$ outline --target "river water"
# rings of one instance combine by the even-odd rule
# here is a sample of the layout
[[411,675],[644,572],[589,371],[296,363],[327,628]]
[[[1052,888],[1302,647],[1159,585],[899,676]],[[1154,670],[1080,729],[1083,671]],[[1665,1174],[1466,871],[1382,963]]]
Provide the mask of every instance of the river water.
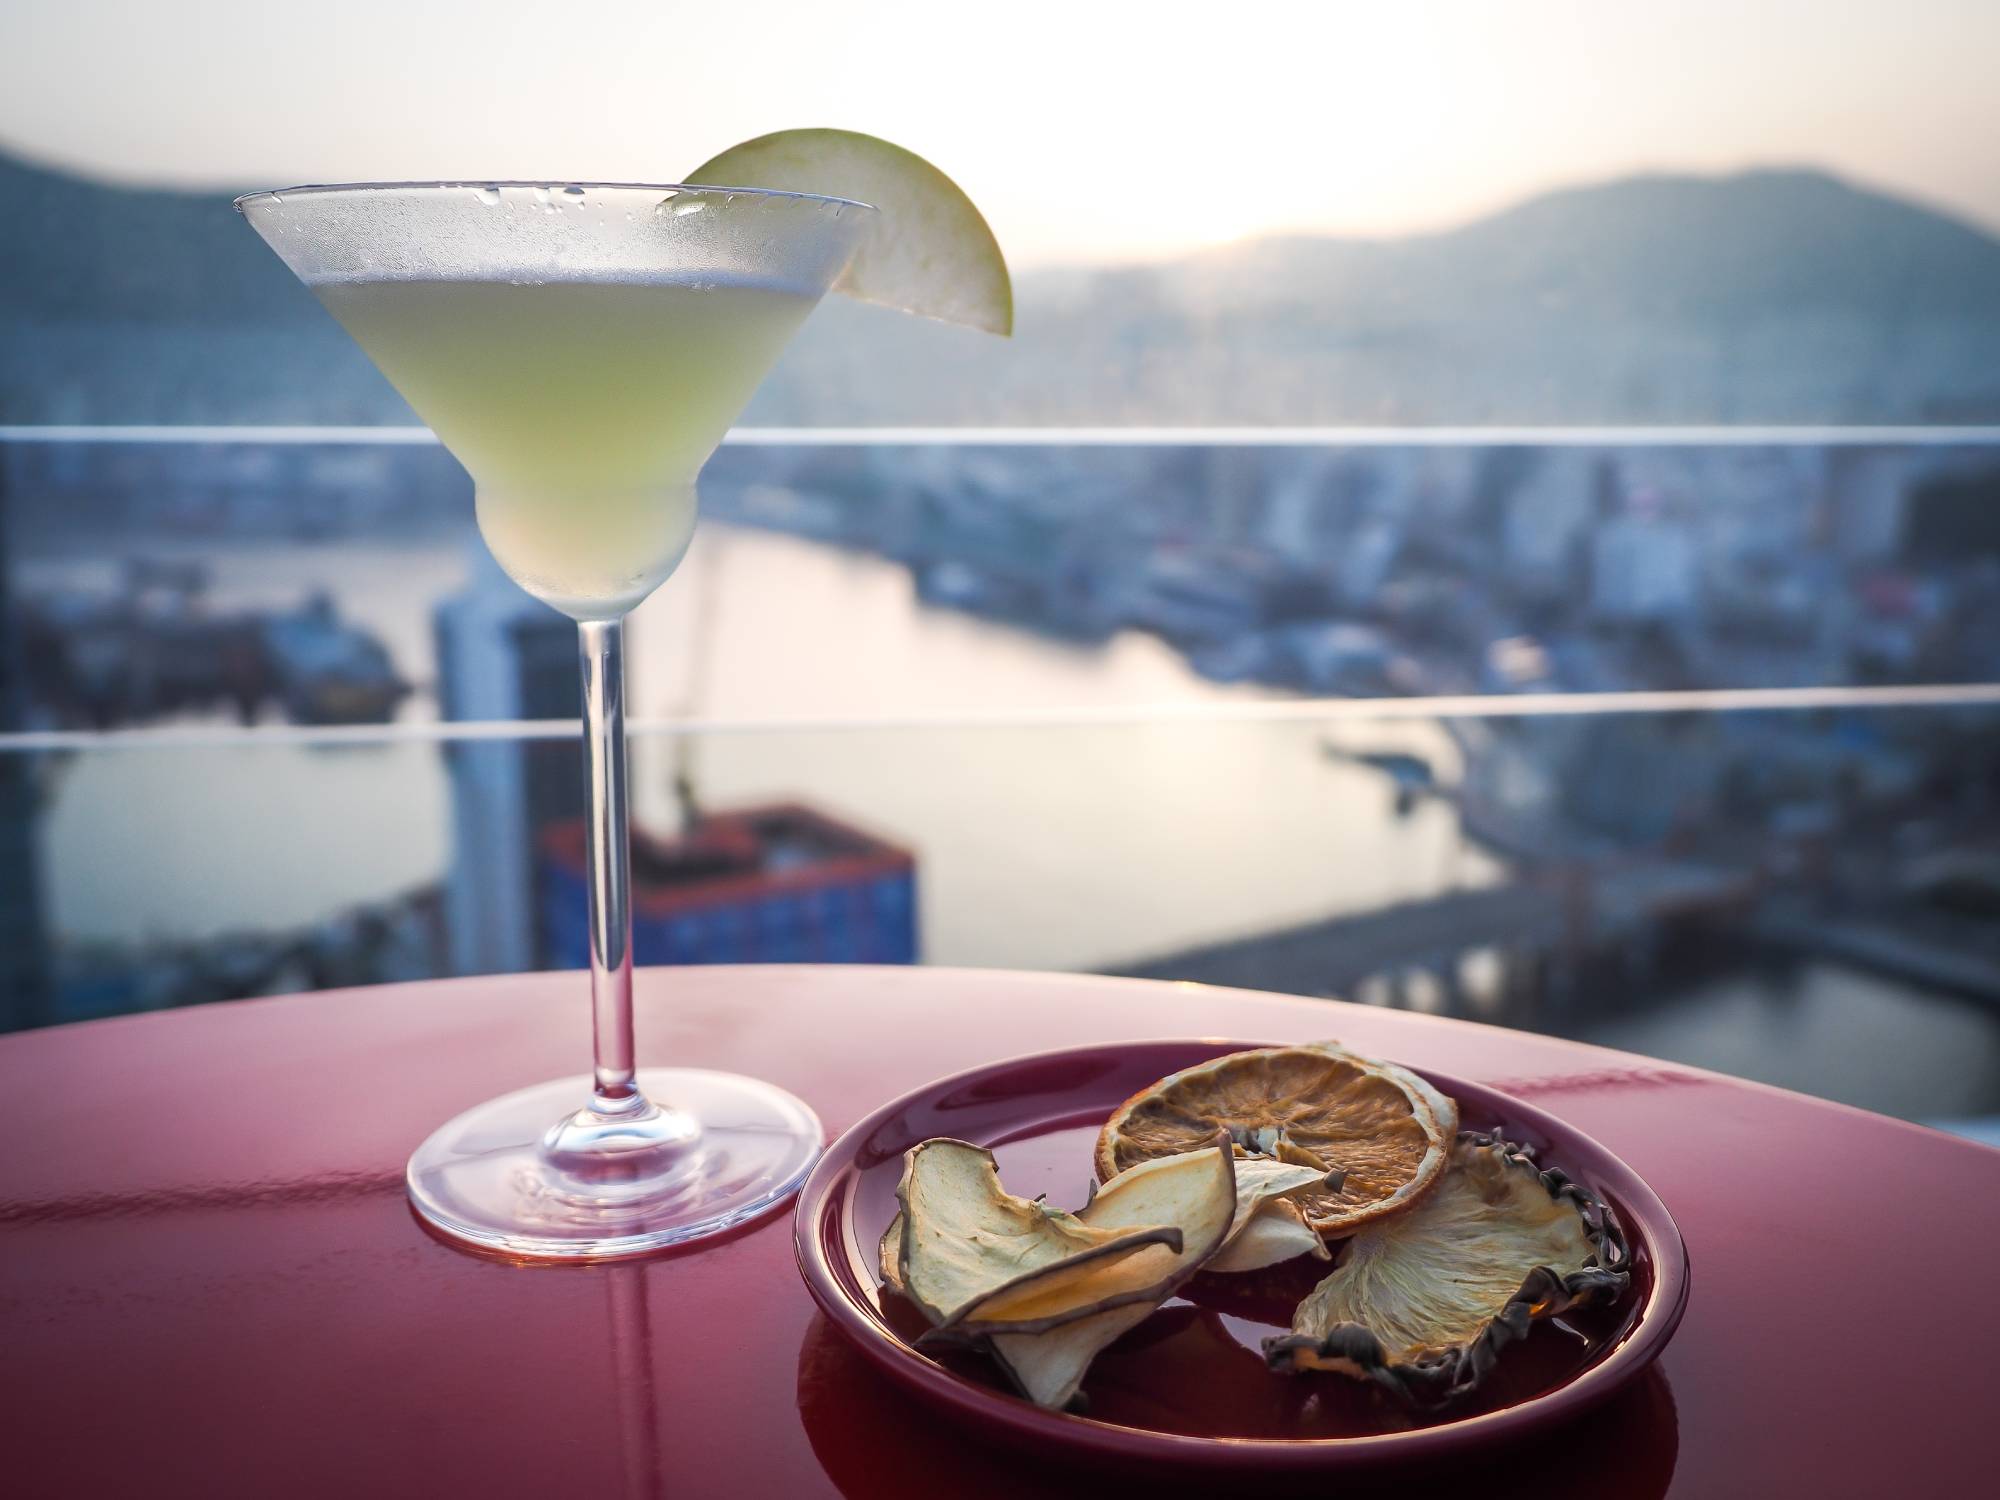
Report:
[[[1399,820],[1377,774],[1327,759],[1315,725],[1174,722],[1115,727],[761,731],[705,735],[691,746],[700,793],[712,806],[793,796],[911,846],[919,859],[924,955],[930,962],[1052,968],[1098,967],[1344,910],[1362,909],[1492,877],[1492,862],[1461,843],[1453,814],[1436,805]],[[1207,683],[1159,640],[1134,632],[1082,647],[922,604],[902,566],[793,537],[709,525],[680,575],[634,616],[629,634],[633,712],[757,720],[1167,704],[1229,706],[1268,691]],[[53,772],[43,872],[55,930],[67,940],[177,938],[296,925],[444,877],[451,861],[447,771],[436,747],[276,748],[88,752]],[[214,608],[286,607],[317,587],[384,640],[405,676],[428,686],[434,675],[430,611],[484,565],[471,538],[459,545],[203,546]],[[671,826],[672,741],[654,738],[634,744],[635,807],[643,824]],[[75,556],[21,559],[23,590],[110,587],[116,561]],[[1451,767],[1450,741],[1430,724],[1342,729],[1346,745],[1417,751]],[[428,691],[410,702],[405,717],[435,716]],[[196,551],[160,545],[152,557]]]

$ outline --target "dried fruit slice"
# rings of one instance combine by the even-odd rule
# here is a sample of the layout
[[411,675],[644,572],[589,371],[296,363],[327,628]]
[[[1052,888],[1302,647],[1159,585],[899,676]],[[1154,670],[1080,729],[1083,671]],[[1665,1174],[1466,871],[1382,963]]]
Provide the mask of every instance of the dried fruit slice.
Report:
[[[1236,1181],[1233,1156],[1226,1140],[1219,1139],[1208,1149],[1145,1162],[1103,1184],[1077,1218],[1090,1231],[1117,1236],[1165,1223],[1177,1226],[1182,1236],[1176,1244],[1151,1244],[1124,1255],[1087,1257],[1076,1253],[1014,1279],[966,1305],[954,1316],[940,1320],[940,1330],[968,1338],[1001,1333],[1037,1333],[1083,1317],[1133,1304],[1158,1305],[1197,1270],[1223,1245],[1235,1223]],[[904,1266],[906,1278],[912,1268],[906,1254]]]
[[1328,1186],[1329,1171],[1318,1166],[1293,1164],[1272,1158],[1238,1155],[1232,1160],[1236,1186],[1237,1211],[1232,1231],[1239,1229],[1254,1213],[1274,1201],[1293,1197],[1307,1190]]
[[1281,1200],[1262,1205],[1234,1235],[1221,1251],[1203,1267],[1204,1271],[1223,1274],[1248,1273],[1308,1255],[1324,1261],[1332,1258],[1324,1238],[1307,1223],[1303,1211],[1293,1202]]
[[993,1335],[988,1342],[991,1353],[1024,1395],[1041,1406],[1060,1409],[1074,1402],[1086,1373],[1095,1356],[1155,1312],[1157,1303],[1138,1303],[1089,1315],[1038,1333]]
[[1330,1047],[1291,1046],[1229,1054],[1165,1078],[1120,1106],[1100,1132],[1094,1161],[1100,1177],[1109,1177],[1140,1161],[1186,1151],[1223,1128],[1242,1152],[1341,1173],[1340,1183],[1296,1195],[1309,1224],[1323,1235],[1342,1235],[1413,1204],[1436,1183],[1445,1166],[1450,1138],[1419,1080],[1405,1070],[1366,1060]]
[[1284,1371],[1326,1369],[1377,1381],[1414,1405],[1440,1406],[1473,1390],[1488,1374],[1502,1349],[1527,1334],[1531,1322],[1594,1301],[1614,1299],[1629,1286],[1627,1247],[1614,1214],[1558,1171],[1540,1172],[1524,1149],[1493,1137],[1466,1134],[1453,1149],[1450,1168],[1436,1191],[1407,1213],[1364,1230],[1349,1240],[1338,1265],[1296,1309],[1292,1333],[1265,1342],[1271,1367]]
[[1333,1055],[1345,1056],[1384,1071],[1405,1081],[1422,1096],[1431,1107],[1446,1141],[1454,1140],[1459,1128],[1458,1103],[1415,1072],[1394,1063],[1355,1053],[1332,1040],[1311,1044],[1314,1049]]
[[909,1150],[898,1191],[900,1231],[893,1263],[885,1245],[885,1275],[936,1324],[946,1323],[980,1301],[1058,1265],[1068,1268],[1112,1265],[1137,1254],[1178,1255],[1183,1243],[1182,1226],[1169,1220],[1129,1218],[1101,1226],[1084,1223],[1076,1216],[1005,1192],[990,1152],[964,1142],[935,1137]]
[[[1247,1272],[1308,1254],[1322,1260],[1331,1258],[1322,1238],[1306,1224],[1302,1211],[1285,1199],[1327,1183],[1327,1173],[1260,1157],[1239,1157],[1234,1160],[1237,1200],[1235,1215],[1223,1247],[1200,1269],[1213,1272]],[[885,1231],[880,1247],[880,1270],[884,1287],[901,1292],[902,1215],[898,1214]]]
[[[1201,1182],[1194,1163],[1200,1163],[1211,1199],[1193,1206],[1206,1222],[1189,1229],[1190,1241],[1204,1228],[1218,1232],[1217,1249],[1233,1240],[1270,1208],[1284,1208],[1283,1195],[1316,1186],[1322,1175],[1277,1163],[1232,1157],[1219,1143],[1211,1166],[1203,1153],[1145,1163],[1104,1184],[1080,1216],[1107,1220],[1145,1215],[1172,1193]],[[1094,1356],[1143,1321],[1195,1271],[1215,1264],[1188,1252],[1167,1279],[1140,1298],[1123,1305],[1110,1305],[1035,1331],[991,1332],[982,1341],[1025,1396],[1046,1408],[1063,1408],[1074,1401]],[[1227,1161],[1234,1194],[1234,1208],[1220,1213],[1222,1173],[1215,1168]]]
[[879,1266],[883,1287],[900,1294],[905,1293],[901,1268],[904,1218],[900,1210],[886,1229],[879,1245]]
[[1311,1229],[1293,1198],[1301,1193],[1329,1186],[1328,1172],[1264,1157],[1242,1156],[1234,1161],[1237,1191],[1237,1211],[1225,1245],[1201,1268],[1208,1272],[1241,1274],[1308,1254],[1324,1260],[1330,1257],[1320,1236]]

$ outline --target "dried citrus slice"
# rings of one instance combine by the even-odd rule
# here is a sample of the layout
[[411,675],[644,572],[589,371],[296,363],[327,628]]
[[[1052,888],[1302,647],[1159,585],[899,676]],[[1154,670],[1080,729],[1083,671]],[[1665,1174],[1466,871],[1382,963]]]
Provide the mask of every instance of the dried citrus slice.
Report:
[[1540,1172],[1522,1149],[1490,1136],[1460,1137],[1440,1187],[1409,1212],[1369,1227],[1348,1241],[1337,1266],[1297,1308],[1291,1334],[1265,1342],[1269,1362],[1280,1371],[1323,1369],[1375,1380],[1414,1405],[1441,1405],[1476,1388],[1507,1345],[1525,1336],[1533,1320],[1621,1294],[1629,1283],[1626,1244],[1614,1214],[1557,1171]]
[[1328,1040],[1310,1044],[1314,1050],[1347,1057],[1384,1071],[1410,1084],[1430,1106],[1439,1123],[1445,1140],[1449,1142],[1455,1138],[1459,1127],[1459,1111],[1455,1101],[1417,1074],[1397,1064],[1355,1053],[1336,1042]]
[[1290,1197],[1321,1235],[1343,1235],[1410,1206],[1435,1185],[1446,1164],[1452,1134],[1425,1095],[1428,1087],[1405,1070],[1369,1061],[1328,1046],[1275,1047],[1230,1054],[1169,1076],[1128,1100],[1113,1113],[1100,1132],[1095,1153],[1095,1171],[1105,1179],[1141,1161],[1194,1149],[1224,1129],[1242,1153],[1338,1173],[1327,1185]]

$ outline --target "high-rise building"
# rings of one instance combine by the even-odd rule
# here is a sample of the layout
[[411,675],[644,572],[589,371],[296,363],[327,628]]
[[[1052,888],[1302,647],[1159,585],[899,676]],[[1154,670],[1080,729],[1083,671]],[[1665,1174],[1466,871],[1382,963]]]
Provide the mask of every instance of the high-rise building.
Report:
[[[40,897],[33,769],[30,757],[0,749],[0,1031],[40,1024],[52,1019],[51,981]],[[26,708],[22,665],[11,606],[8,543],[12,514],[7,453],[0,448],[0,734],[24,728]]]
[[[447,879],[444,908],[450,966],[458,974],[520,972],[546,966],[536,934],[535,863],[537,834],[552,821],[580,818],[584,807],[578,741],[568,736],[555,740],[497,740],[450,743],[445,751],[451,781],[452,863]],[[485,548],[476,544],[472,578],[464,591],[438,605],[435,620],[440,708],[447,719],[492,721],[574,718],[581,714],[576,629],[571,621],[526,595],[502,573]]]

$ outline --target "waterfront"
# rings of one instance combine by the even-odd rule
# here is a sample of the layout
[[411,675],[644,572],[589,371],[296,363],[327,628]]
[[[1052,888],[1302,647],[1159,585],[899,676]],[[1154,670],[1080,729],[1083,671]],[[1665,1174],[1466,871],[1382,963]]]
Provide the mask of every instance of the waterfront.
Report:
[[[700,788],[715,805],[793,794],[907,842],[919,853],[926,960],[939,963],[1086,969],[1314,916],[1418,897],[1491,876],[1493,863],[1458,840],[1455,814],[1440,805],[1400,820],[1378,775],[1324,759],[1313,726],[1178,723],[1105,728],[761,731],[703,736],[694,747]],[[441,879],[450,853],[445,769],[432,746],[272,748],[90,752],[57,768],[43,834],[51,924],[62,942],[194,939],[309,921]],[[901,566],[795,538],[712,525],[684,573],[633,618],[634,711],[751,719],[1165,703],[1225,705],[1268,690],[1206,683],[1157,639],[1128,631],[1099,646],[1074,646],[921,604]],[[203,546],[216,606],[281,601],[318,586],[388,644],[402,674],[423,688],[434,679],[428,610],[468,575],[467,546]],[[643,823],[671,822],[668,740],[635,746],[635,803]],[[91,586],[114,563],[24,555],[22,589]],[[1368,744],[1426,753],[1450,765],[1450,742],[1431,725],[1370,728]],[[404,707],[406,718],[436,711],[422,691]]]

